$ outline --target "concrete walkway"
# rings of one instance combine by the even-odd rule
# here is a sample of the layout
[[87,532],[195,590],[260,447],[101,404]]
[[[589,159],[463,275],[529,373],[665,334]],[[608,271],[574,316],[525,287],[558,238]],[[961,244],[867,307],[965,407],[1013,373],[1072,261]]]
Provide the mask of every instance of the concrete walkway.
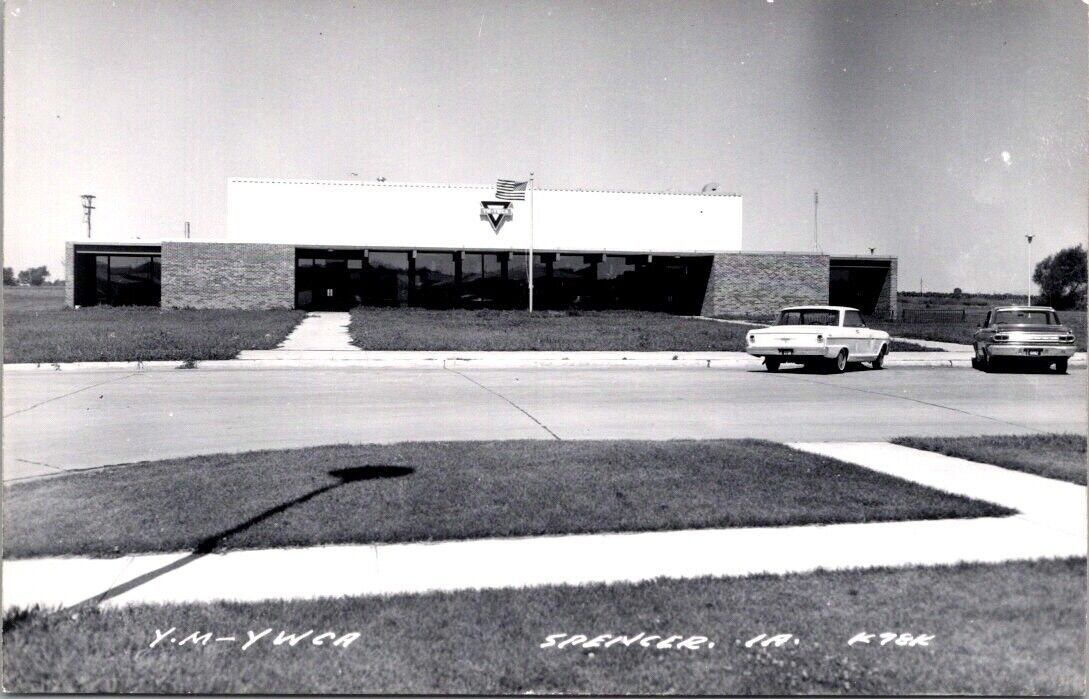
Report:
[[[204,371],[229,371],[274,368],[407,368],[430,369],[483,368],[508,369],[555,368],[575,369],[596,368],[703,368],[752,371],[762,368],[762,360],[741,352],[650,352],[598,351],[554,352],[549,351],[473,352],[452,350],[426,351],[365,351],[353,348],[338,350],[294,350],[284,349],[243,351],[237,359],[200,361],[192,365],[178,361],[61,363],[57,364],[5,364],[2,369],[7,373],[36,372],[40,373],[113,370],[150,371],[182,369]],[[970,348],[964,351],[912,352],[893,351],[886,359],[886,368],[970,368],[972,353]],[[1079,351],[1070,359],[1069,367],[1078,368],[1087,366],[1087,354]]]
[[277,359],[290,358],[317,352],[322,354],[345,355],[357,355],[362,351],[352,344],[348,329],[350,322],[350,314],[346,312],[310,312],[304,319],[285,339],[275,350],[245,350],[240,353],[238,359]]
[[293,549],[240,551],[200,556],[180,553],[105,559],[60,558],[4,562],[3,606],[69,606],[89,600],[112,606],[140,603],[201,602],[224,600],[310,599],[326,596],[363,595],[567,584],[633,582],[661,577],[742,576],[763,573],[802,573],[817,570],[1005,561],[1086,555],[1086,487],[884,443],[796,443],[795,448],[831,456],[904,479],[1017,509],[1021,513],[1010,517],[810,526],[559,536],[411,544],[334,546]]

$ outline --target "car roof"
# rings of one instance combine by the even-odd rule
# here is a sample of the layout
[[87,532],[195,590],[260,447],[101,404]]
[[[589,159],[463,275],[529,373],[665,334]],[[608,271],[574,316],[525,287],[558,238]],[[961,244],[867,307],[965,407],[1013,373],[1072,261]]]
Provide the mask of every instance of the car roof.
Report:
[[852,307],[840,306],[816,305],[806,305],[804,306],[795,306],[782,308],[780,312],[784,311],[799,310],[819,310],[842,311],[857,311],[858,309]]
[[996,311],[1026,310],[1048,311],[1054,311],[1053,307],[1041,306],[1006,306],[1004,307],[996,307],[991,310]]

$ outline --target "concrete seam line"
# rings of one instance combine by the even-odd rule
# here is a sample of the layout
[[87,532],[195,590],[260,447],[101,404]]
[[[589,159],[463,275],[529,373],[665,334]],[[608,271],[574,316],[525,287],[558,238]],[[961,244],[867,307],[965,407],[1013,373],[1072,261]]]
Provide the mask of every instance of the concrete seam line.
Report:
[[133,372],[120,377],[116,377],[108,380],[80,388],[69,392],[62,395],[47,399],[25,408],[3,415],[3,419],[22,413],[29,411],[48,403],[65,398],[90,389],[109,383],[120,381],[137,375],[140,372]]
[[[1029,430],[1039,433],[1046,433],[1046,430],[1003,420],[957,408],[906,396],[892,394],[850,386],[846,386],[822,381],[809,380],[807,382],[825,386],[833,386],[847,390],[902,400],[959,413],[968,416],[991,421],[1000,424]],[[799,378],[800,382],[808,380]]]
[[486,391],[498,397],[528,417],[535,423],[547,432],[557,441],[562,441],[562,439],[546,425],[526,410],[502,394],[486,386],[457,370],[452,368],[447,370],[458,375]]

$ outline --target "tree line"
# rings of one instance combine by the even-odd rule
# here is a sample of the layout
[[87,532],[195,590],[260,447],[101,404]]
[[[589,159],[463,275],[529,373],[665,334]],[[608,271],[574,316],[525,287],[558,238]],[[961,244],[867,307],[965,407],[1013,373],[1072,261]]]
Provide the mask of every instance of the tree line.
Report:
[[1086,302],[1087,267],[1087,251],[1082,245],[1066,248],[1043,259],[1036,265],[1033,276],[1033,282],[1039,286],[1046,304],[1060,310],[1074,308],[1084,309]]
[[28,285],[37,286],[55,284],[64,284],[63,280],[59,280],[49,281],[50,273],[46,265],[33,267],[22,270],[16,274],[12,267],[3,267],[3,282],[4,286]]

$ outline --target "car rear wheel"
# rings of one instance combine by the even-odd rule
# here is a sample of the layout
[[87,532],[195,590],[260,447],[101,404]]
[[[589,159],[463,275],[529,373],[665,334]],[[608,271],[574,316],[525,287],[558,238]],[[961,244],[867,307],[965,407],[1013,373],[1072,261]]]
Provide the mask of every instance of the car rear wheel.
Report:
[[765,364],[767,371],[772,372],[777,372],[780,367],[780,360],[776,358],[765,358]]
[[1056,373],[1061,374],[1067,373],[1068,363],[1068,358],[1059,358],[1055,363],[1055,369]]
[[887,345],[882,345],[881,349],[878,355],[871,363],[872,368],[879,370],[883,368],[887,353]]
[[841,349],[835,358],[831,362],[829,368],[834,373],[844,373],[846,369],[847,365],[848,352],[847,349]]
[[979,355],[978,364],[980,369],[984,372],[992,372],[994,369],[993,361],[989,356],[985,348],[981,348],[979,351]]

